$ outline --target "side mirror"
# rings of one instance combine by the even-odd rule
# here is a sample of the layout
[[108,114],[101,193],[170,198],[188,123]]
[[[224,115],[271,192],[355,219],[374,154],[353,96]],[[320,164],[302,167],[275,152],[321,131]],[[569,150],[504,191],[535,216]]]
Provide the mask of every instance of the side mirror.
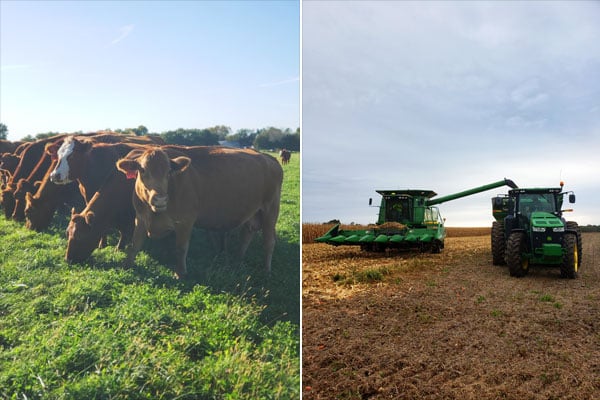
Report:
[[569,203],[575,203],[576,199],[575,193],[574,195],[573,193],[569,195]]
[[369,198],[369,206],[373,205],[372,204],[372,198]]

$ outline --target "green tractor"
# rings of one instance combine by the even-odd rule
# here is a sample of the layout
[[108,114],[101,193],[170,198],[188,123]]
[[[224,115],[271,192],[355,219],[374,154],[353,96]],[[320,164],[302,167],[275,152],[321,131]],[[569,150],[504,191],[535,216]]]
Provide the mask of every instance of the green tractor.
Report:
[[[336,246],[343,245],[349,245],[360,246],[363,251],[384,251],[389,248],[396,249],[427,251],[438,254],[444,247],[444,240],[446,236],[444,221],[436,205],[448,201],[471,195],[506,185],[513,188],[517,187],[510,179],[503,180],[435,199],[436,193],[430,190],[376,190],[382,196],[377,223],[365,230],[340,230],[340,223],[334,226],[321,237],[315,239],[316,242],[325,243]],[[369,199],[369,205],[372,205],[372,199]]]
[[554,265],[560,267],[561,276],[565,278],[575,278],[581,264],[582,254],[581,234],[577,222],[567,221],[562,217],[562,213],[573,209],[562,210],[563,196],[568,193],[569,203],[575,203],[575,194],[571,192],[562,192],[563,182],[560,187],[550,188],[516,188],[509,191],[508,195],[500,195],[492,198],[492,205],[494,220],[491,231],[491,242],[493,265],[500,265],[507,264],[511,276],[521,277],[527,274],[530,265]]

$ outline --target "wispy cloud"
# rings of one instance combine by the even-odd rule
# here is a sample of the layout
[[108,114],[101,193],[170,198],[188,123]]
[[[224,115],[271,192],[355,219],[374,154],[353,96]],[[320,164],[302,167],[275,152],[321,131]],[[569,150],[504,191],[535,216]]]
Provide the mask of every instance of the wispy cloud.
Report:
[[125,39],[128,35],[129,36],[134,29],[134,25],[130,24],[122,27],[119,29],[120,33],[120,35],[111,42],[110,45],[114,45]]
[[291,78],[283,80],[272,82],[261,84],[257,86],[259,87],[270,87],[282,85],[295,82],[299,82],[299,77],[293,77],[295,78]]

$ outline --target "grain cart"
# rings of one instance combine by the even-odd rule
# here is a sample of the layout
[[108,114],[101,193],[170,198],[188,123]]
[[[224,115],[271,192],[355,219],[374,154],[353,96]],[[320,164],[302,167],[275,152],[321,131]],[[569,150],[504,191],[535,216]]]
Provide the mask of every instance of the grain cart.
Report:
[[[369,226],[367,230],[340,230],[340,223],[333,227],[321,237],[315,239],[316,242],[325,243],[336,246],[341,245],[357,245],[366,251],[383,251],[388,248],[427,251],[438,253],[444,248],[444,240],[446,236],[444,221],[435,205],[506,185],[512,188],[517,187],[510,179],[503,180],[453,194],[437,198],[435,192],[430,190],[376,190],[382,196],[377,223]],[[369,205],[372,205],[372,199],[369,199]]]
[[581,234],[577,222],[567,221],[562,217],[563,213],[573,209],[563,210],[563,195],[568,194],[569,203],[575,203],[575,194],[571,192],[563,192],[563,181],[559,187],[551,188],[517,188],[509,191],[507,195],[500,195],[492,198],[492,207],[494,220],[491,231],[491,243],[493,264],[497,265],[508,264],[510,276],[521,277],[528,273],[529,265],[537,264],[559,266],[563,278],[575,278],[581,264],[582,254]]

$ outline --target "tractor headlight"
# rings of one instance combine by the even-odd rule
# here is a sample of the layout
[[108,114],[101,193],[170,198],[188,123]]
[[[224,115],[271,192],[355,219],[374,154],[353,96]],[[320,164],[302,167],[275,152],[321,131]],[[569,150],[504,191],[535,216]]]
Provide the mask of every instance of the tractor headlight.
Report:
[[543,227],[532,227],[532,231],[535,232],[545,232],[545,228]]
[[553,232],[564,232],[565,228],[564,230],[564,227],[556,227],[558,228],[553,228]]

